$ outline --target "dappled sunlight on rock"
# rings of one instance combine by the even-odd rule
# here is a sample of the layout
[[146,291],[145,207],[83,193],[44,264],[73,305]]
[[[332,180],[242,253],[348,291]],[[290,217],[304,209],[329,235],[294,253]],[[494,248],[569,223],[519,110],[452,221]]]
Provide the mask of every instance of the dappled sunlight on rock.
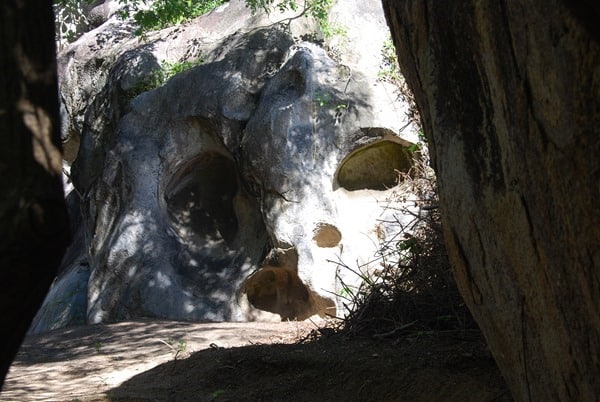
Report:
[[[365,47],[365,36],[347,35],[362,48],[331,38],[328,44],[314,35],[318,31],[314,21],[292,19],[276,25],[265,15],[249,15],[242,3],[235,1],[220,10],[173,29],[148,33],[142,44],[129,30],[114,32],[114,25],[100,26],[63,50],[59,56],[61,101],[70,160],[78,152],[71,168],[73,184],[81,200],[82,231],[77,232],[78,256],[67,261],[31,332],[43,331],[76,322],[99,323],[150,317],[197,321],[227,321],[297,319],[338,314],[342,305],[339,266],[331,261],[358,261],[360,255],[373,255],[374,242],[365,242],[358,234],[371,238],[376,222],[366,223],[360,215],[374,216],[373,212],[338,202],[337,188],[386,190],[397,182],[397,172],[407,170],[404,136],[414,136],[414,129],[399,112],[395,117],[383,110],[402,111],[406,106],[399,98],[389,98],[389,87],[372,67],[378,65],[386,31],[380,5],[360,3],[362,23],[355,28],[377,40]],[[274,264],[265,257],[277,249],[294,248],[296,260]],[[169,77],[151,85],[148,79],[159,73]],[[331,11],[341,20],[346,18],[337,6]],[[78,304],[66,309],[64,299]],[[67,297],[76,290],[79,298]]]

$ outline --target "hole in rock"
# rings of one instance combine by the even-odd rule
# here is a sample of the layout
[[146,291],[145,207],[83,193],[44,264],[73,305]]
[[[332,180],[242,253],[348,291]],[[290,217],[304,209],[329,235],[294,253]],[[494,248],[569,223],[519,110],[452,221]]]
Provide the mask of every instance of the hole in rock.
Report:
[[346,157],[338,169],[336,176],[337,184],[350,191],[366,189],[379,190],[384,190],[392,187],[397,184],[398,176],[397,171],[408,173],[412,165],[410,154],[403,145],[393,141],[384,140],[363,147],[356,150]]
[[192,234],[210,240],[224,239],[227,243],[231,243],[238,231],[238,222],[233,204],[234,198],[238,191],[238,182],[236,166],[232,159],[217,152],[205,152],[186,163],[173,175],[165,189],[164,197],[169,215],[180,233],[185,235]]
[[256,308],[280,315],[283,320],[304,320],[316,314],[324,316],[328,314],[335,315],[335,306],[334,302],[311,291],[302,281],[295,270],[285,267],[277,267],[266,265],[250,276],[243,284],[243,291],[247,296],[250,303]]
[[333,225],[326,223],[320,222],[322,223],[318,223],[313,231],[313,241],[320,247],[325,248],[329,248],[337,246],[341,240],[342,235],[338,229]]

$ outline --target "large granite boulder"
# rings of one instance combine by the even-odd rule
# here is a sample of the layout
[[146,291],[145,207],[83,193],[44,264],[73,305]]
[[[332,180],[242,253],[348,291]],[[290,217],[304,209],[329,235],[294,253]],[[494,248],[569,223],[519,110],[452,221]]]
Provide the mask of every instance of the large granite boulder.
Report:
[[[406,171],[410,168],[410,162],[402,166],[404,145],[410,145],[396,137],[385,138],[381,130],[364,128],[373,122],[371,94],[363,83],[366,79],[357,71],[352,78],[347,68],[336,63],[328,57],[323,49],[313,44],[302,43],[292,47],[287,61],[274,77],[265,85],[257,108],[245,128],[241,146],[244,174],[260,192],[263,212],[271,241],[279,256],[265,269],[272,270],[272,264],[296,273],[311,290],[305,300],[307,305],[299,317],[305,318],[313,314],[336,314],[335,293],[340,288],[340,275],[336,265],[326,262],[341,257],[353,261],[372,255],[374,250],[370,250],[353,237],[351,233],[367,233],[376,227],[375,219],[365,226],[354,219],[348,223],[341,207],[353,191],[366,190],[382,190],[395,185],[397,180],[395,169]],[[389,144],[397,146],[397,152],[388,153],[380,151]],[[364,157],[365,153],[374,155],[373,160]],[[258,291],[251,288],[250,299]]]
[[[304,319],[313,315],[342,314],[344,308],[337,296],[341,285],[356,284],[360,278],[331,261],[345,260],[367,271],[381,233],[381,204],[398,180],[397,172],[410,169],[410,143],[397,135],[408,122],[390,118],[389,109],[402,110],[407,106],[390,99],[390,87],[376,79],[377,71],[360,68],[350,43],[340,44],[338,54],[321,42],[304,42],[314,28],[304,20],[283,24],[270,22],[266,16],[252,16],[241,1],[233,1],[188,25],[149,35],[145,42],[131,36],[131,29],[111,19],[60,53],[63,110],[68,119],[64,135],[73,150],[72,176],[83,219],[77,239],[63,264],[63,268],[33,326],[32,332],[73,324],[124,320],[144,316],[201,321],[272,319]],[[164,86],[136,95],[131,92],[165,60],[180,62],[201,57],[204,62],[171,78]],[[379,6],[366,12],[365,29],[385,30],[382,11]],[[374,58],[381,51],[368,44]],[[411,139],[417,134],[407,129]]]

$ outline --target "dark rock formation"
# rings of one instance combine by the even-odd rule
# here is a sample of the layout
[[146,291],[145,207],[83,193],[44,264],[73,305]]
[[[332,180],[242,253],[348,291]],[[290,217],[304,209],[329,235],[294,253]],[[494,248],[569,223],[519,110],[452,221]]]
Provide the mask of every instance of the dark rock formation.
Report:
[[590,2],[542,1],[529,0],[520,2],[472,1],[451,2],[383,0],[404,75],[413,90],[422,117],[437,175],[448,248],[461,291],[482,329],[517,401],[596,401],[600,392],[600,221],[600,158],[600,107],[600,47],[597,24],[600,16]]

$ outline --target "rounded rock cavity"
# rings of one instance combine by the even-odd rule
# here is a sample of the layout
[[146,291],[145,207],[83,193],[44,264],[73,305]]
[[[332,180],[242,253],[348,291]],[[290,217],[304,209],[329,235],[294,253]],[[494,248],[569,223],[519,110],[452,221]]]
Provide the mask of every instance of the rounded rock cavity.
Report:
[[353,191],[365,189],[380,190],[384,190],[396,186],[398,179],[398,171],[407,173],[412,166],[411,157],[405,146],[393,141],[383,140],[363,147],[356,150],[346,157],[342,162],[336,174],[337,184],[346,190]]
[[238,221],[235,211],[233,202],[238,190],[238,180],[236,166],[233,160],[229,157],[217,152],[210,151],[203,153],[192,159],[179,168],[169,181],[165,189],[164,196],[168,214],[181,237],[193,236],[202,238],[207,241],[223,239],[228,243],[232,242],[238,231]]
[[317,245],[319,247],[325,248],[329,248],[337,246],[341,240],[342,236],[339,230],[333,225],[326,223],[321,222],[316,225],[313,231],[313,240]]

